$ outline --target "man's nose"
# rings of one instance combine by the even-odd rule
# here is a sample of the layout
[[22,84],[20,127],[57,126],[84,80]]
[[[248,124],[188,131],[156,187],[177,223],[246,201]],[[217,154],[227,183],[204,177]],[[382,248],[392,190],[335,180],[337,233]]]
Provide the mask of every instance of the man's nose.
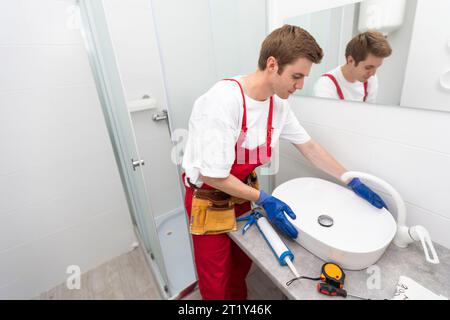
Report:
[[302,79],[297,81],[296,80],[295,86],[294,86],[296,90],[298,89],[302,89],[304,84],[304,79]]

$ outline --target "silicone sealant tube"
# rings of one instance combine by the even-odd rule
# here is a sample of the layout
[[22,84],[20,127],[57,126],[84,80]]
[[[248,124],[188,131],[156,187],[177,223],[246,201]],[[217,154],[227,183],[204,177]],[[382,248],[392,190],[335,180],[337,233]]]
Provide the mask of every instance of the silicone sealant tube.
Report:
[[294,258],[294,256],[292,252],[282,240],[264,216],[260,216],[256,222],[258,228],[261,233],[279,262],[283,266],[287,265],[296,277],[300,277],[298,273],[292,262]]

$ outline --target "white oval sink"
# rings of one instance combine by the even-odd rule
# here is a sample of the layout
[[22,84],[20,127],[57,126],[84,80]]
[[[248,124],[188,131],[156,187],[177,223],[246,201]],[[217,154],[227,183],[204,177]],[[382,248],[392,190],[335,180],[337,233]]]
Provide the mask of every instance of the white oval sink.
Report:
[[[385,209],[377,209],[350,190],[341,186],[322,179],[309,178],[297,178],[286,182],[280,185],[274,190],[273,195],[288,204],[297,216],[295,220],[289,219],[299,232],[296,241],[306,249],[325,261],[332,261],[339,264],[343,268],[349,270],[361,270],[373,265],[382,255],[387,247],[393,239],[397,230],[397,225],[390,212]],[[322,226],[319,222],[319,217],[324,215],[332,218],[332,226],[326,226],[329,221],[325,219],[321,219]]]

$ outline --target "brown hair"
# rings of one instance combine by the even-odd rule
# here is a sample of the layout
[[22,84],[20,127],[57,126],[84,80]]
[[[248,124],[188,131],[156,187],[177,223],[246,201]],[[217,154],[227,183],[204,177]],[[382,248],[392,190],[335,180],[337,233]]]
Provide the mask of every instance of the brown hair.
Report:
[[366,59],[369,53],[373,54],[374,56],[384,58],[390,56],[392,52],[392,50],[388,42],[383,34],[379,32],[375,31],[366,31],[368,32],[361,33],[355,36],[347,45],[345,55],[347,59],[351,55],[356,62],[356,66],[362,61]]
[[295,62],[299,58],[303,57],[308,59],[314,63],[320,63],[323,56],[323,51],[314,38],[305,30],[299,27],[291,25],[285,25],[271,32],[262,43],[258,65],[259,70],[265,70],[266,68],[267,59],[272,56],[277,60],[279,69],[277,73],[281,74],[285,65]]

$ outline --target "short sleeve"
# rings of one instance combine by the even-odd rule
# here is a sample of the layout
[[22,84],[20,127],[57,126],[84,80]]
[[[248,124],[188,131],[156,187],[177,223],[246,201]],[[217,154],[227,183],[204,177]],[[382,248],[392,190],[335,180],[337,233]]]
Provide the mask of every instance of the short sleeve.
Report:
[[284,121],[281,129],[280,138],[288,141],[294,144],[303,144],[309,141],[311,138],[307,132],[300,124],[297,118],[293,112],[290,108],[287,101],[285,107],[289,109],[286,113],[286,117]]
[[339,99],[338,95],[337,94],[336,87],[329,77],[321,76],[316,82],[313,89],[313,94],[315,97],[328,98]]
[[213,93],[210,93],[199,98],[195,103],[189,122],[189,132],[184,154],[182,166],[193,183],[201,182],[198,175],[201,175],[216,178],[224,178],[229,176],[235,157],[235,145],[238,133],[237,126],[239,119],[239,103],[235,100],[218,96]]
[[368,96],[366,100],[367,102],[372,103],[376,103],[376,101],[378,90],[378,78],[375,74],[369,81],[368,88]]

